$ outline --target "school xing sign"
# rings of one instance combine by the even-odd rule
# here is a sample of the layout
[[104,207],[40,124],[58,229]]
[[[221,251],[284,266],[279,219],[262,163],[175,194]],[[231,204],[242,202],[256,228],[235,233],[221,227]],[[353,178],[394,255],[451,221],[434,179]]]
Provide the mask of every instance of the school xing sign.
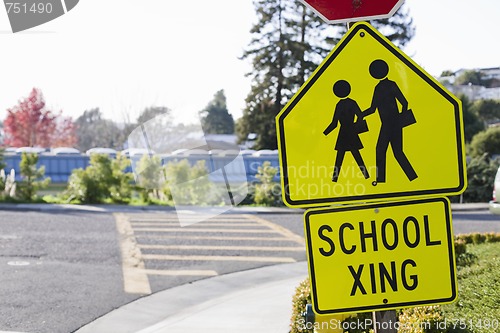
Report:
[[371,26],[366,23],[357,23],[347,33],[306,82],[277,116],[277,127],[284,202],[291,207],[304,207],[325,206],[332,203],[361,202],[414,197],[459,194],[465,190],[466,182],[465,155],[461,103],[438,82]]
[[450,205],[446,198],[431,198],[402,202],[395,202],[364,205],[350,205],[334,208],[308,210],[305,215],[305,226],[306,244],[311,282],[311,292],[314,311],[319,314],[329,314],[393,309],[403,307],[428,305],[446,303],[454,301],[457,295],[453,238]]

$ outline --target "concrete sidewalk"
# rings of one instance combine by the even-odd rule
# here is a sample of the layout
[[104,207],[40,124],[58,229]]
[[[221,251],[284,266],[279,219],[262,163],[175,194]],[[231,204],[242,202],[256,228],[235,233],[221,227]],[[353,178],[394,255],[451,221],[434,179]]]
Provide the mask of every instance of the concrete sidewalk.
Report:
[[224,332],[253,333],[257,332],[276,333],[289,333],[292,308],[292,297],[298,284],[307,277],[307,262],[297,263],[277,265],[219,276],[172,288],[140,299],[113,311],[76,331],[76,333],[176,333],[219,333]]

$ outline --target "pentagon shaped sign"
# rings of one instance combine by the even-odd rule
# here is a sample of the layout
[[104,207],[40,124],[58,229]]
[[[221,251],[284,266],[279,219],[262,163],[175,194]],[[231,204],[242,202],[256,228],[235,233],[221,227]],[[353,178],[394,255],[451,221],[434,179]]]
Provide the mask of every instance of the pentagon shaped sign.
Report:
[[466,182],[465,151],[461,102],[387,39],[367,23],[357,23],[347,33],[278,115],[276,119],[284,202],[291,207],[303,207],[324,206],[335,203],[375,201],[397,198],[459,194],[465,190]]

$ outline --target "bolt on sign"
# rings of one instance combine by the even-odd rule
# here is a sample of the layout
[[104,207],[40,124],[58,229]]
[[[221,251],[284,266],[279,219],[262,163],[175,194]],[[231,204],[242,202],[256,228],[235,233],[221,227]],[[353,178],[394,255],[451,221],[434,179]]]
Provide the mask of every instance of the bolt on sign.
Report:
[[386,200],[394,198],[404,199],[416,197],[460,194],[465,190],[466,182],[465,151],[461,102],[449,92],[436,80],[370,25],[366,23],[356,23],[346,34],[305,83],[276,117],[284,203],[290,207],[310,207],[325,206],[335,203],[349,203]]
[[304,216],[306,241],[313,307],[314,311],[319,314],[329,314],[394,309],[403,307],[420,306],[453,302],[457,296],[457,286],[450,204],[447,198],[428,198],[424,199],[374,204],[341,206],[334,208],[308,210]]

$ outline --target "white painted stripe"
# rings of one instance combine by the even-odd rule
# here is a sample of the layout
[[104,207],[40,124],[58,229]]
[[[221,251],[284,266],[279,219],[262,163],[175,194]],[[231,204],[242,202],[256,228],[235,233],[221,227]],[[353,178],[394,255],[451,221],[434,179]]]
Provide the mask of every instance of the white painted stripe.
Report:
[[139,238],[158,239],[174,239],[205,240],[219,240],[223,241],[226,240],[230,241],[234,240],[243,241],[252,241],[256,240],[263,241],[291,241],[290,239],[283,237],[248,237],[218,236],[203,236],[181,235],[139,235],[141,234],[135,236]]
[[255,246],[224,246],[216,245],[218,246],[200,245],[158,245],[138,245],[142,249],[148,249],[171,250],[227,250],[250,251],[268,251],[273,252],[290,251],[305,252],[305,248],[301,247],[277,247]]
[[216,271],[212,270],[158,270],[148,269],[144,271],[146,274],[151,275],[173,276],[217,276],[218,274]]
[[145,254],[141,257],[145,260],[185,261],[241,261],[264,262],[272,262],[285,263],[296,262],[296,260],[292,258],[286,257],[267,257],[245,256],[213,256],[191,255],[167,255],[149,254]]
[[[178,218],[176,217],[173,217],[169,218],[130,218],[130,222],[178,222]],[[231,217],[223,218],[225,217],[216,216],[218,217],[213,217],[207,220],[208,221],[214,221],[241,222],[248,222],[247,218],[243,216],[237,218]],[[197,221],[200,219],[197,217],[190,220]],[[188,219],[190,218],[185,218]]]
[[276,232],[281,234],[290,240],[292,240],[300,244],[305,246],[305,242],[304,238],[300,236],[281,226],[266,220],[254,215],[246,215],[249,220],[255,221],[260,224],[269,228],[270,228]]
[[124,283],[124,288],[125,292],[135,294],[151,294],[151,290],[148,278],[144,271],[145,270],[145,266],[131,226],[126,216],[121,213],[115,213],[114,215],[117,229],[118,230],[120,247],[122,259],[122,268]]
[[[239,222],[235,223],[231,222],[218,222],[210,223],[212,222],[205,223],[207,222],[202,222],[198,224],[195,226],[202,227],[225,227],[223,226],[232,227],[262,227],[262,226],[254,222],[255,223],[249,223]],[[130,224],[134,227],[138,227],[145,226],[143,227],[152,226],[166,226],[168,227],[177,224],[178,227],[178,223],[154,222],[135,222]]]
[[194,228],[190,227],[180,228],[173,228],[167,227],[159,228],[147,227],[141,228],[137,227],[133,230],[138,232],[142,231],[155,232],[200,232],[205,233],[210,232],[215,233],[213,232],[232,233],[278,233],[274,230],[264,229],[222,229],[200,228]]

